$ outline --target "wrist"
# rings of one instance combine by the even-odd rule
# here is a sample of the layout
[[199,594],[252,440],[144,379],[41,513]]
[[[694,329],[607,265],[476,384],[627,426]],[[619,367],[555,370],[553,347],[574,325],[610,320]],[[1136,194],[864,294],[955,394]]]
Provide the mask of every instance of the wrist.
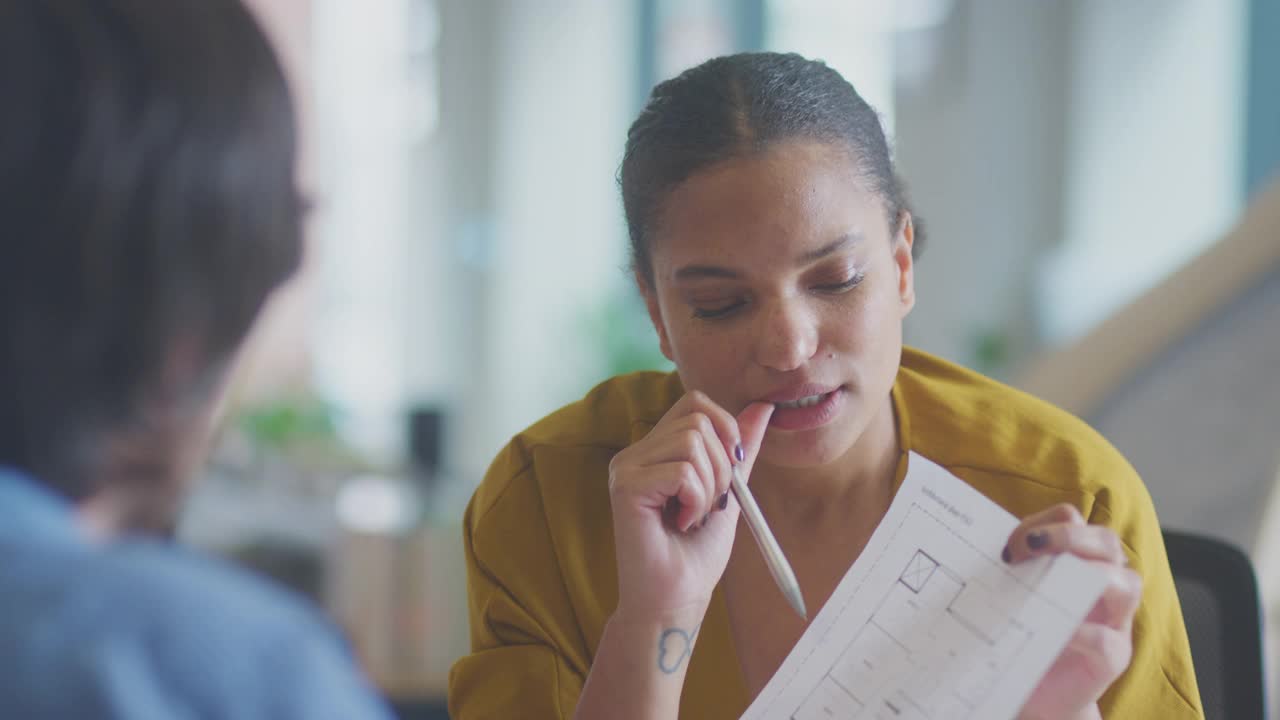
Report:
[[699,626],[710,605],[710,597],[693,601],[677,607],[665,608],[636,607],[620,601],[608,621],[608,625],[635,630],[674,627],[686,627]]
[[659,612],[635,612],[627,608],[619,608],[609,620],[605,631],[620,644],[630,649],[627,653],[638,665],[635,669],[644,672],[653,672],[661,675],[682,677],[687,668],[699,635],[708,604],[696,603],[691,605]]
[[607,718],[614,720],[621,718],[651,719],[676,717],[683,686],[706,606],[692,605],[670,611],[638,613],[621,607],[607,622],[575,714],[576,718]]

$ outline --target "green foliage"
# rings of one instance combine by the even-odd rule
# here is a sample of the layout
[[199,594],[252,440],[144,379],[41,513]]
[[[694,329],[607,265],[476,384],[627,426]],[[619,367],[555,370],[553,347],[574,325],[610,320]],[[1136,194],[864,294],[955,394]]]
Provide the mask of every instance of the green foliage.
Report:
[[258,446],[282,449],[298,443],[322,443],[337,442],[336,413],[333,407],[317,398],[305,397],[283,399],[248,408],[238,415],[237,424]]
[[974,333],[971,354],[974,365],[974,369],[986,375],[999,378],[1008,370],[1012,355],[1011,341],[1008,332],[1001,330],[992,330],[988,329]]
[[[298,393],[242,408],[231,421],[236,433],[247,440],[252,454],[250,458],[230,459],[223,457],[224,463],[247,462],[251,464],[267,463],[278,469],[283,464],[300,473],[354,472],[376,468],[373,460],[347,442],[340,429],[343,418],[339,409],[315,395]],[[259,467],[254,473],[264,472]]]
[[587,333],[595,346],[599,347],[603,367],[608,376],[643,370],[671,370],[673,366],[661,353],[658,341],[641,298],[636,290],[629,286],[623,286],[614,291],[602,304],[587,316],[585,324]]

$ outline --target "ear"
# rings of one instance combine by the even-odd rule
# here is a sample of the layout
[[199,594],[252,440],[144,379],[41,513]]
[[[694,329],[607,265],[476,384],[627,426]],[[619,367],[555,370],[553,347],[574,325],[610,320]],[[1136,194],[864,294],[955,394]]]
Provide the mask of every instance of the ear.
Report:
[[898,291],[903,318],[913,309],[915,302],[914,273],[914,262],[912,254],[912,250],[915,238],[912,218],[910,212],[904,212],[893,242],[893,257],[898,279]]
[[[159,385],[148,399],[147,412],[164,424],[172,423],[180,434],[190,434],[196,455],[195,462],[201,462],[211,438],[225,418],[231,399],[233,382],[243,360],[245,343],[241,343],[224,356],[210,359],[204,352],[205,345],[192,334],[184,334],[174,340],[165,361]],[[184,466],[181,470],[184,476],[194,468]]]
[[635,270],[634,275],[637,286],[643,298],[652,324],[658,337],[662,354],[670,361],[675,363],[668,334],[665,327],[655,291],[639,270]]

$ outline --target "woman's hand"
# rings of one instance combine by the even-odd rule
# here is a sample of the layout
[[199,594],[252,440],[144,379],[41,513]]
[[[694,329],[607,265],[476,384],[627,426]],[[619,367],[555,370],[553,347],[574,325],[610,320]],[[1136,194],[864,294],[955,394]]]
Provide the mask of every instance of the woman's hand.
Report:
[[774,406],[768,403],[753,403],[736,418],[700,392],[690,392],[678,401],[643,439],[618,453],[610,464],[610,498],[614,527],[619,589],[618,606],[605,628],[575,710],[576,719],[663,719],[677,717],[683,684],[698,632],[714,589],[726,568],[737,524],[738,507],[729,490],[732,466],[737,463],[748,477]]
[[1006,548],[1006,561],[1015,562],[1038,556],[1071,553],[1103,569],[1110,579],[1102,595],[1032,694],[1018,717],[1027,719],[1098,718],[1097,700],[1128,666],[1132,655],[1132,624],[1143,593],[1141,577],[1129,567],[1120,539],[1111,528],[1087,524],[1078,510],[1069,504],[1060,504],[1024,520],[1012,534]]
[[[648,622],[678,617],[700,620],[726,567],[737,525],[738,507],[730,491],[731,465],[739,464],[744,479],[748,478],[774,406],[755,402],[736,417],[696,390],[683,396],[642,440],[616,454],[610,465],[610,488],[619,580],[619,604],[614,619],[625,622]],[[691,637],[695,630],[686,628]]]

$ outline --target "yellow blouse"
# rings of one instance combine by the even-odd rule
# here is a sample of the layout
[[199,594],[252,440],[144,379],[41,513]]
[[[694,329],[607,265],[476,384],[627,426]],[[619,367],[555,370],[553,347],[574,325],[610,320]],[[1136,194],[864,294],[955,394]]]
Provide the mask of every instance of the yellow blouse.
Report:
[[[456,720],[571,718],[606,622],[617,603],[616,568],[607,481],[610,458],[619,450],[643,437],[684,392],[677,375],[650,372],[615,377],[516,436],[497,457],[470,503],[464,522],[472,652],[451,668],[449,710]],[[1130,563],[1144,576],[1144,595],[1134,623],[1134,655],[1130,667],[1101,700],[1103,715],[1110,718],[1199,718],[1203,717],[1186,634],[1159,527],[1148,492],[1133,469],[1111,445],[1080,420],[1016,390],[916,350],[906,348],[892,394],[902,451],[897,482],[905,476],[906,452],[914,450],[952,472],[1020,518],[1060,502],[1073,503],[1091,523],[1110,525],[1122,538]],[[681,718],[738,718],[749,702],[735,653],[723,593],[717,589],[701,629],[681,699]]]

